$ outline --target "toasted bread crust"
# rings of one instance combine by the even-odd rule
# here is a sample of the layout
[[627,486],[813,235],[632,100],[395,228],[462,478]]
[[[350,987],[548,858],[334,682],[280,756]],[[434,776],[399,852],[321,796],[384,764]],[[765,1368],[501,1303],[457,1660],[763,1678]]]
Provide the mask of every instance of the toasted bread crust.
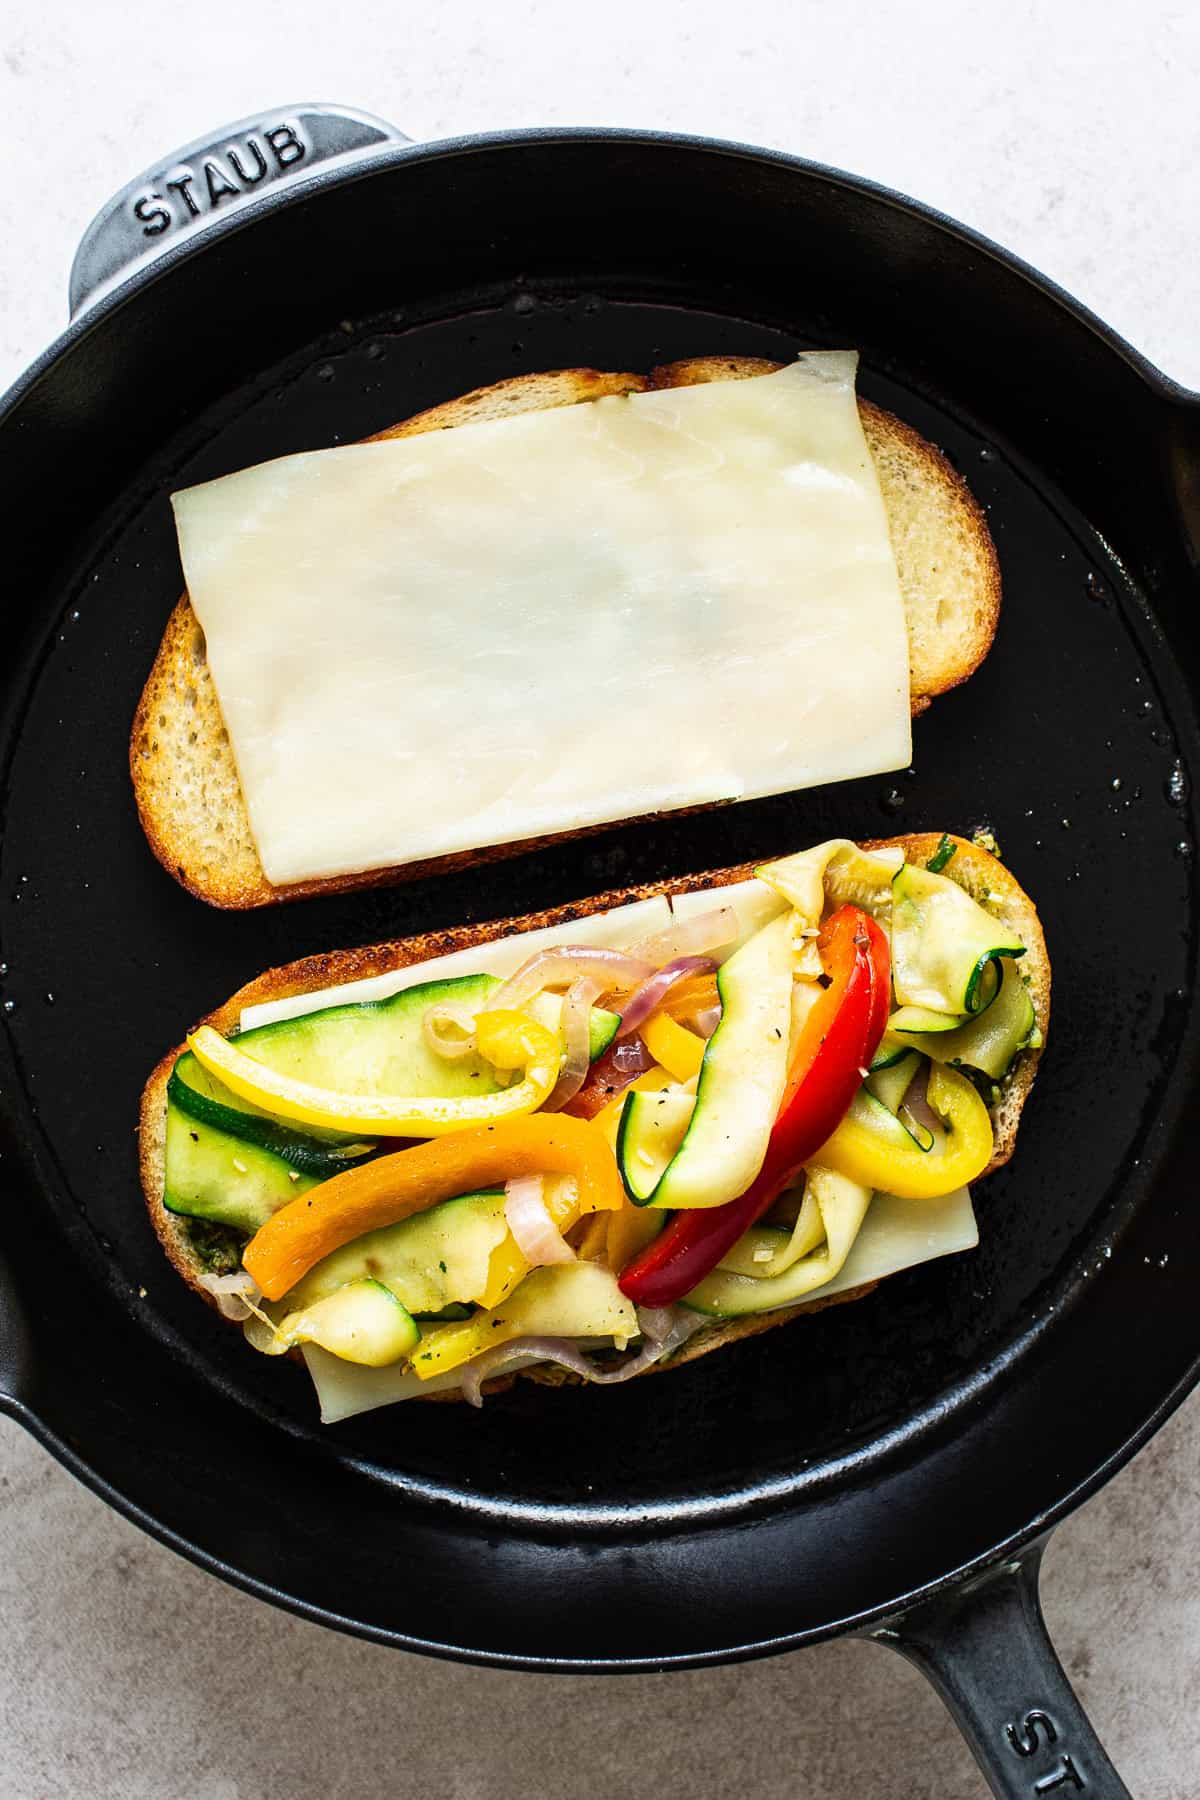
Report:
[[[376,888],[474,866],[542,847],[556,839],[547,836],[359,873],[273,887],[261,868],[198,621],[185,593],[173,609],[133,719],[130,742],[130,766],[139,817],[152,851],[164,868],[196,897],[221,908],[239,910],[318,895]],[[860,399],[860,416],[883,488],[909,623],[912,715],[925,711],[931,698],[968,678],[990,649],[999,613],[1000,579],[997,558],[982,509],[939,450],[894,416]],[[374,436],[373,442],[589,401],[603,396],[757,376],[783,366],[763,359],[714,356],[661,365],[645,376],[580,368],[512,378],[432,407]],[[923,595],[931,583],[928,541],[933,540],[960,566],[961,583],[969,589],[970,629],[946,630],[939,598],[935,620],[922,620]]]
[[[672,895],[748,879],[754,866],[745,864],[664,882],[611,890],[574,903],[529,914],[347,950],[319,954],[264,972],[200,1021],[225,1034],[237,1027],[244,1007],[384,973],[527,930],[557,925],[658,893]],[[1035,905],[1008,869],[993,855],[962,838],[950,836],[956,852],[944,872],[985,903],[1020,934],[1027,947],[1023,965],[1031,977],[1031,993],[1044,1040],[1049,1023],[1051,974],[1045,939]],[[166,1088],[172,1067],[185,1046],[179,1044],[156,1065],[143,1090],[139,1126],[139,1167],[150,1220],[174,1268],[195,1292],[215,1308],[215,1300],[200,1285],[201,1267],[187,1239],[187,1222],[163,1206]],[[824,1300],[818,1299],[776,1312],[706,1326],[658,1369],[672,1368],[811,1311],[866,1295],[877,1283]],[[1003,1085],[999,1103],[992,1109],[996,1148],[985,1175],[1008,1161],[1014,1151],[1018,1122],[1042,1053],[1040,1049],[1023,1051]],[[869,841],[863,848],[902,846],[909,861],[927,862],[941,842],[941,834],[925,833]],[[566,1371],[543,1368],[522,1373],[552,1386],[573,1380]]]

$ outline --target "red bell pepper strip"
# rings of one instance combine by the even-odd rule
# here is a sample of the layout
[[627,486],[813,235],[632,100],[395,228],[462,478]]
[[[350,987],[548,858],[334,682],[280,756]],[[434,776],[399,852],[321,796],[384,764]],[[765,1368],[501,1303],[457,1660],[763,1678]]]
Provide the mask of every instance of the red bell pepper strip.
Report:
[[639,1306],[662,1307],[674,1303],[708,1274],[749,1227],[768,1210],[788,1182],[825,1143],[845,1115],[883,1035],[890,1009],[890,949],[887,936],[873,918],[854,905],[843,905],[824,923],[817,943],[829,984],[809,1013],[793,1055],[784,1096],[758,1176],[744,1194],[720,1207],[677,1212],[659,1237],[621,1273],[620,1289]]

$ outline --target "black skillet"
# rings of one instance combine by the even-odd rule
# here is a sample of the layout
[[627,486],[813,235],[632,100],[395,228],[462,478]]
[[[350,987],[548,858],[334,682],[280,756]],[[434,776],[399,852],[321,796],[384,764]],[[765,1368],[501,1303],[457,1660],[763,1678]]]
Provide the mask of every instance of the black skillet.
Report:
[[[1198,762],[1194,612],[1200,539],[1200,407],[1029,270],[959,227],[883,190],[777,154],[652,134],[540,131],[413,147],[362,115],[306,108],[246,121],[146,176],[96,221],[72,275],[73,325],[10,394],[0,424],[6,522],[0,1080],[3,1405],[96,1491],[166,1542],[247,1589],[327,1623],[408,1648],[529,1668],[656,1669],[763,1654],[845,1631],[875,1636],[921,1663],[955,1711],[998,1794],[1124,1793],[1073,1697],[1039,1622],[1035,1570],[1047,1530],[1127,1459],[1191,1388],[1200,1356],[1194,1187],[1198,1141],[1192,773]],[[570,900],[601,888],[782,851],[826,836],[985,823],[1042,907],[1056,973],[1053,1035],[1013,1165],[980,1189],[981,1249],[893,1279],[869,1301],[813,1317],[669,1377],[610,1391],[514,1393],[471,1415],[413,1406],[320,1432],[301,1372],[252,1357],[170,1274],[142,1214],[132,1130],[143,1075],[185,1024],[262,968],[307,952]],[[157,867],[137,828],[125,762],[128,721],[180,580],[167,497],[173,488],[274,455],[354,439],[431,403],[510,373],[580,363],[625,370],[705,351],[788,355],[802,345],[858,346],[864,391],[943,446],[987,508],[1006,582],[999,638],[984,668],[916,725],[914,772],[601,835],[471,874],[241,916],[206,910]]]

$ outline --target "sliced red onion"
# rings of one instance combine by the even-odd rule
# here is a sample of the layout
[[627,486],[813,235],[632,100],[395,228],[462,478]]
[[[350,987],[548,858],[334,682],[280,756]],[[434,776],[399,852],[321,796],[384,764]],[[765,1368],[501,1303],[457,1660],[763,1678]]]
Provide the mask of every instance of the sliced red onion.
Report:
[[546,988],[569,986],[586,976],[600,982],[599,993],[634,988],[653,973],[654,965],[637,956],[615,950],[598,948],[552,947],[532,955],[488,1000],[489,1009],[520,1008]]
[[637,1315],[642,1336],[648,1341],[655,1344],[665,1342],[672,1330],[680,1322],[673,1307],[668,1306],[659,1308],[637,1308]]
[[927,1091],[929,1068],[927,1063],[916,1075],[904,1095],[901,1108],[916,1124],[930,1132],[936,1140],[944,1130],[943,1123],[929,1105]]
[[[517,1339],[483,1354],[464,1368],[462,1386],[463,1397],[477,1407],[482,1405],[482,1384],[513,1364],[553,1363],[572,1371],[592,1385],[615,1385],[628,1381],[672,1353],[708,1322],[704,1315],[681,1309],[639,1309],[638,1316],[643,1338],[642,1348],[615,1369],[602,1370],[578,1348],[572,1339],[557,1337],[528,1337]],[[664,1319],[664,1312],[671,1319],[668,1325]]]
[[604,990],[601,979],[585,975],[571,984],[564,998],[561,1017],[564,1051],[559,1077],[554,1088],[544,1104],[544,1111],[558,1111],[578,1092],[587,1076],[591,1063],[590,1043],[592,1006]]
[[505,1216],[510,1230],[522,1255],[531,1268],[575,1260],[575,1253],[565,1241],[550,1215],[545,1203],[543,1178],[539,1176],[525,1176],[511,1179],[506,1183],[505,1200]]
[[705,1008],[695,1014],[693,1022],[699,1034],[707,1040],[712,1037],[721,1021],[722,1013],[722,1008],[717,1005]]
[[483,1405],[482,1384],[501,1374],[513,1363],[528,1367],[533,1363],[557,1363],[585,1376],[590,1367],[585,1357],[575,1349],[571,1339],[531,1336],[514,1340],[484,1353],[463,1367],[461,1390],[464,1399],[477,1408]]
[[[654,1058],[646,1045],[640,1038],[632,1042],[623,1041],[614,1045],[603,1062],[607,1062],[612,1073],[620,1077],[624,1086],[627,1077],[630,1081],[654,1067]],[[597,1063],[597,1070],[601,1069],[601,1063]]]
[[739,926],[735,908],[731,905],[721,905],[687,920],[675,919],[671,925],[636,944],[632,951],[633,956],[648,960],[655,968],[682,956],[702,954],[722,948],[738,936]]
[[477,1047],[475,1031],[476,1011],[463,1005],[446,1003],[427,1007],[422,1016],[421,1027],[426,1044],[440,1057],[447,1060],[455,1060],[473,1053]]
[[568,1106],[575,1117],[592,1118],[642,1074],[654,1067],[654,1059],[641,1039],[635,1038],[614,1044],[592,1067],[586,1083]]
[[639,986],[620,1009],[621,1023],[616,1036],[620,1039],[637,1030],[660,1005],[671,988],[687,976],[712,973],[717,966],[710,957],[695,955],[679,957],[667,964]]
[[261,1289],[248,1271],[240,1270],[226,1275],[206,1273],[198,1276],[198,1285],[215,1298],[219,1311],[224,1318],[240,1323],[257,1311],[263,1300]]

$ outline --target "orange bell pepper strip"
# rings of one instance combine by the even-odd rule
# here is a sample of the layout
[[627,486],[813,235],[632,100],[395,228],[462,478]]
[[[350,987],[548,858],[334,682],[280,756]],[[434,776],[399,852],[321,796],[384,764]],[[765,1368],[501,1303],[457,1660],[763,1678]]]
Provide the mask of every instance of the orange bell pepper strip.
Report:
[[663,1068],[677,1081],[685,1081],[699,1075],[707,1041],[679,1023],[663,1010],[651,1016],[642,1027],[641,1035],[648,1051]]
[[721,1002],[715,974],[693,975],[669,989],[662,1003],[661,1010],[677,1021],[683,1021],[701,1012],[720,1006]]
[[619,1209],[625,1196],[613,1153],[593,1125],[562,1114],[537,1114],[458,1131],[348,1170],[287,1203],[262,1226],[245,1248],[242,1262],[268,1300],[278,1300],[321,1259],[362,1234],[399,1222],[448,1198],[502,1184],[512,1177],[530,1174],[571,1174],[577,1183],[580,1211]]
[[650,1208],[639,1207],[626,1199],[625,1205],[618,1212],[600,1212],[592,1215],[576,1243],[576,1253],[579,1260],[599,1262],[616,1274],[620,1274],[626,1265],[657,1236],[666,1223],[666,1213]]

